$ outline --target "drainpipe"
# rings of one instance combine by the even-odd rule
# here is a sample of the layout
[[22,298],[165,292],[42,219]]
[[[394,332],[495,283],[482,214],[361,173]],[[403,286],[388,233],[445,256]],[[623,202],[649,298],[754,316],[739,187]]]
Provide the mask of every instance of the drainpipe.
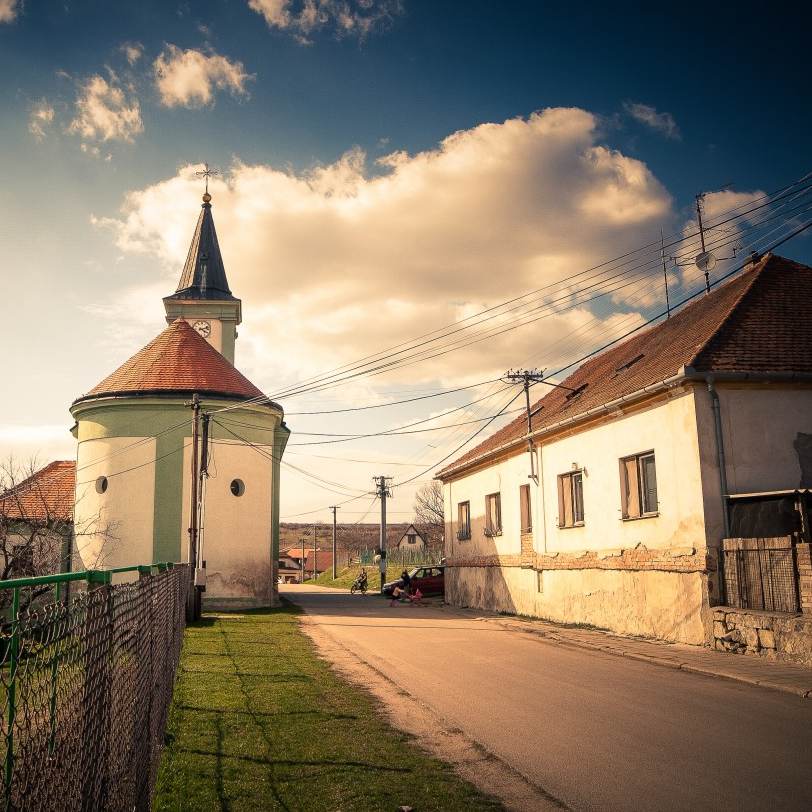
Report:
[[730,538],[730,525],[728,507],[728,489],[726,475],[726,468],[722,429],[721,412],[718,393],[715,388],[713,376],[708,376],[706,380],[711,398],[712,407],[714,414],[715,431],[716,435],[720,485],[722,496],[722,507],[725,538]]

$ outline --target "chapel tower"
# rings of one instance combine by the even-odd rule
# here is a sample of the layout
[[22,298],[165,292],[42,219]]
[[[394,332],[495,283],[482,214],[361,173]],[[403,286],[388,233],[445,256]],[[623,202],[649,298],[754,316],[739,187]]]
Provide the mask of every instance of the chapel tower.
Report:
[[207,191],[203,196],[203,204],[186,261],[175,293],[163,299],[168,325],[180,317],[187,322],[212,346],[234,365],[237,327],[241,322],[241,300],[233,296],[229,287],[212,216],[211,196]]

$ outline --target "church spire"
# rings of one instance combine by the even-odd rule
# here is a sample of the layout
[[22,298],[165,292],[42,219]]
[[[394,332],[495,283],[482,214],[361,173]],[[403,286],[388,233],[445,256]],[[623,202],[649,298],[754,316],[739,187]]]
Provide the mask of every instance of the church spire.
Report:
[[232,300],[236,298],[231,294],[211,212],[211,196],[207,191],[203,196],[203,204],[186,261],[176,292],[167,298],[189,300]]
[[[211,345],[233,364],[237,325],[241,323],[241,301],[232,294],[229,287],[211,212],[211,198],[207,185],[202,207],[189,251],[176,292],[163,299],[167,321],[170,325],[178,318],[185,320]],[[217,174],[208,169],[207,165],[205,175]]]

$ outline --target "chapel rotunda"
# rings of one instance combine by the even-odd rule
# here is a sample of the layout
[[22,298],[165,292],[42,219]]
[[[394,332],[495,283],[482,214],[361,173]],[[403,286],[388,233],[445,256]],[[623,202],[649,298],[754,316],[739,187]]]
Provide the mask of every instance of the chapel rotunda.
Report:
[[163,299],[169,327],[71,406],[76,423],[72,432],[78,438],[75,519],[107,528],[78,550],[85,568],[120,567],[169,561],[188,562],[192,480],[192,396],[197,394],[210,431],[198,462],[206,473],[200,479],[198,566],[207,566],[204,608],[245,608],[277,604],[280,462],[289,435],[281,406],[271,401],[234,366],[236,330],[242,319],[241,303],[230,291],[212,216],[211,197],[207,192],[176,292]]

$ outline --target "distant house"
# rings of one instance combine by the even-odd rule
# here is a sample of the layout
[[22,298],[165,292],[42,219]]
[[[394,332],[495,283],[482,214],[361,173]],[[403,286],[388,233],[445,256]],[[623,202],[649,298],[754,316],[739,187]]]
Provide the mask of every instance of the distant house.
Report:
[[4,579],[52,574],[70,569],[75,480],[75,463],[68,461],[54,461],[0,494],[0,578]]
[[405,549],[416,550],[423,549],[428,543],[428,539],[427,534],[421,532],[411,523],[398,541],[395,546],[400,549]]
[[[792,508],[812,485],[812,269],[769,253],[721,286],[659,323],[592,358],[532,406],[530,431],[525,414],[440,471],[446,511],[446,600],[451,603],[597,626],[625,633],[693,643],[714,642],[714,606],[733,600],[734,576],[720,580],[721,548],[744,547],[733,534],[782,536],[768,545],[788,548],[790,589],[798,600],[793,612],[812,622],[812,591],[808,515]],[[775,521],[756,527],[771,509]]]
[[[280,573],[285,583],[302,582],[302,548],[298,547],[284,551],[280,561]],[[316,571],[315,578],[333,567],[332,550],[317,550],[315,560]],[[313,549],[305,548],[304,555],[304,581],[314,578],[314,566]],[[284,561],[285,567],[284,575],[281,569]]]

